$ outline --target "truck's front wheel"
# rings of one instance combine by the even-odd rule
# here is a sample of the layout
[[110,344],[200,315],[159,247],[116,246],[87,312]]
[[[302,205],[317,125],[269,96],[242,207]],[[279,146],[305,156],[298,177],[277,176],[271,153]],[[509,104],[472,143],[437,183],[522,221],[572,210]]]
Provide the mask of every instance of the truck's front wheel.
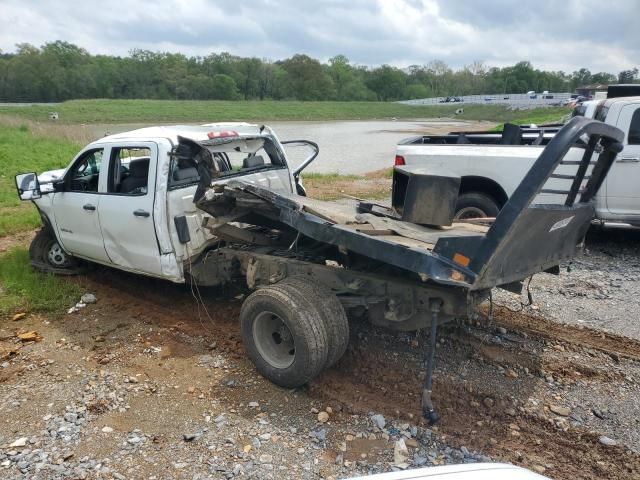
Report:
[[30,245],[29,253],[32,266],[38,270],[56,273],[73,274],[78,272],[79,265],[77,259],[71,256],[64,251],[53,234],[48,229],[41,229],[36,235]]
[[301,386],[320,373],[327,363],[328,352],[326,331],[321,310],[297,288],[286,282],[262,288],[251,294],[242,305],[240,316],[242,337],[248,355],[262,375],[278,385],[288,388]]
[[475,218],[496,217],[500,210],[500,209],[495,200],[488,195],[478,192],[469,192],[459,195],[456,205],[456,212],[454,218],[456,220],[461,220]]

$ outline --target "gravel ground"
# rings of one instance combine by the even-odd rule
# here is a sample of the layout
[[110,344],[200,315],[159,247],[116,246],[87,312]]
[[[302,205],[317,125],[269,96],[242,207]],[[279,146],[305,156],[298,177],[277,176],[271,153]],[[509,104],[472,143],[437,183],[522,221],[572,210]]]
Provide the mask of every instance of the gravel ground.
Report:
[[[309,395],[307,390],[281,390],[259,376],[244,356],[235,323],[240,302],[221,301],[209,304],[212,320],[196,317],[187,291],[158,281],[139,289],[135,277],[112,271],[101,271],[85,281],[94,285],[98,302],[55,320],[31,314],[15,322],[7,320],[0,331],[0,417],[0,467],[3,478],[332,478],[419,466],[491,460],[488,456],[463,448],[452,447],[431,430],[400,416],[386,417],[376,412],[346,412],[340,402],[325,401]],[[26,331],[37,331],[37,342],[22,342],[15,334]]]
[[[0,323],[0,474],[1,478],[164,478],[339,478],[421,466],[497,460],[518,464],[555,478],[640,478],[640,340],[636,320],[640,237],[636,231],[592,231],[587,254],[559,276],[537,275],[531,286],[534,304],[519,311],[521,298],[496,292],[492,319],[486,319],[487,307],[474,319],[441,329],[433,397],[442,421],[432,429],[420,419],[419,398],[425,337],[414,334],[391,334],[354,319],[348,352],[338,364],[303,389],[284,390],[261,378],[244,355],[236,320],[242,298],[239,292],[206,291],[206,312],[183,287],[102,268],[72,281],[79,282],[98,299],[75,313],[46,317],[30,313],[14,322],[10,316]],[[16,334],[34,331],[37,335],[22,341]]]
[[[537,311],[545,317],[569,324],[587,326],[640,340],[640,281],[640,228],[599,228],[595,227],[589,232],[584,255],[561,269],[560,275],[541,274],[534,277],[530,287],[533,297],[533,308],[525,308],[525,311],[533,312]],[[499,290],[495,301],[506,304],[513,308],[518,308],[521,301],[526,304],[529,300],[524,296],[519,298]]]

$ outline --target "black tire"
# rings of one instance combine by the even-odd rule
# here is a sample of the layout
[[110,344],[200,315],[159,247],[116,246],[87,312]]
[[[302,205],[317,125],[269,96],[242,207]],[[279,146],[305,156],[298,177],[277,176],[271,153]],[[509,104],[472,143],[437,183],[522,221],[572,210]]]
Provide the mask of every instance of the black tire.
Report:
[[294,388],[303,385],[319,374],[326,365],[328,352],[326,331],[322,311],[297,288],[285,281],[279,284],[265,287],[254,292],[243,303],[240,314],[241,332],[244,344],[248,355],[262,375],[274,383],[286,388]]
[[38,270],[47,272],[66,273],[77,273],[79,267],[79,263],[77,259],[71,256],[62,249],[54,235],[50,230],[45,228],[38,231],[31,243],[29,250],[30,260],[33,267]]
[[500,208],[495,200],[490,196],[486,194],[478,192],[469,192],[459,195],[456,205],[456,212],[454,218],[455,220],[486,217],[496,217],[500,210]]
[[322,313],[328,340],[328,353],[326,369],[336,364],[345,353],[349,342],[349,327],[347,315],[342,305],[336,296],[332,291],[324,286],[305,277],[290,277],[285,281],[301,291],[306,298],[311,299],[316,302]]

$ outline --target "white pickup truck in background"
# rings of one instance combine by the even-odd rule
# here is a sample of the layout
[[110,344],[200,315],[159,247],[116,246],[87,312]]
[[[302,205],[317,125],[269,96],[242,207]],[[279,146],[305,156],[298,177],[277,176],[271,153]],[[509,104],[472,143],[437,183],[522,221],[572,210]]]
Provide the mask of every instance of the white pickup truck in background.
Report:
[[[423,167],[434,173],[441,171],[461,177],[461,186],[456,211],[457,218],[488,217],[496,216],[540,154],[547,139],[539,144],[522,144],[522,137],[516,142],[501,141],[498,137],[494,143],[474,143],[463,137],[460,142],[452,143],[449,139],[439,142],[431,136],[410,138],[398,143],[395,165],[413,165]],[[621,97],[599,101],[594,112],[595,118],[625,131],[624,149],[618,156],[596,198],[596,218],[603,222],[625,223],[640,226],[640,97]],[[559,179],[551,179],[548,188],[565,189],[569,186]],[[568,157],[579,160],[584,149],[584,144],[581,148],[573,148]]]

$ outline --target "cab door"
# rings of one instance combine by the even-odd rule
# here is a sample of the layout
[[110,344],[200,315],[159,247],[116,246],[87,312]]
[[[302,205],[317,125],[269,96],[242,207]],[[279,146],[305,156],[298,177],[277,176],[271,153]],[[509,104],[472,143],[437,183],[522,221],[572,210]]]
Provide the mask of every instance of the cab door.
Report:
[[629,128],[625,139],[623,152],[619,153],[606,178],[606,201],[608,211],[612,214],[618,216],[623,220],[635,217],[640,218],[640,104],[625,105],[621,110],[617,123],[623,130],[627,124]]
[[105,263],[109,262],[102,238],[98,215],[98,209],[101,202],[101,195],[100,191],[106,175],[103,168],[103,157],[105,153],[104,148],[94,148],[81,153],[68,170],[63,180],[64,184],[63,191],[53,193],[52,207],[54,215],[58,239],[64,249],[71,254],[80,257]]
[[108,162],[108,171],[106,191],[101,197],[98,213],[105,251],[114,265],[125,269],[156,276],[161,276],[160,251],[155,228],[154,210],[155,184],[158,150],[157,144],[153,142],[124,142],[111,145]]

